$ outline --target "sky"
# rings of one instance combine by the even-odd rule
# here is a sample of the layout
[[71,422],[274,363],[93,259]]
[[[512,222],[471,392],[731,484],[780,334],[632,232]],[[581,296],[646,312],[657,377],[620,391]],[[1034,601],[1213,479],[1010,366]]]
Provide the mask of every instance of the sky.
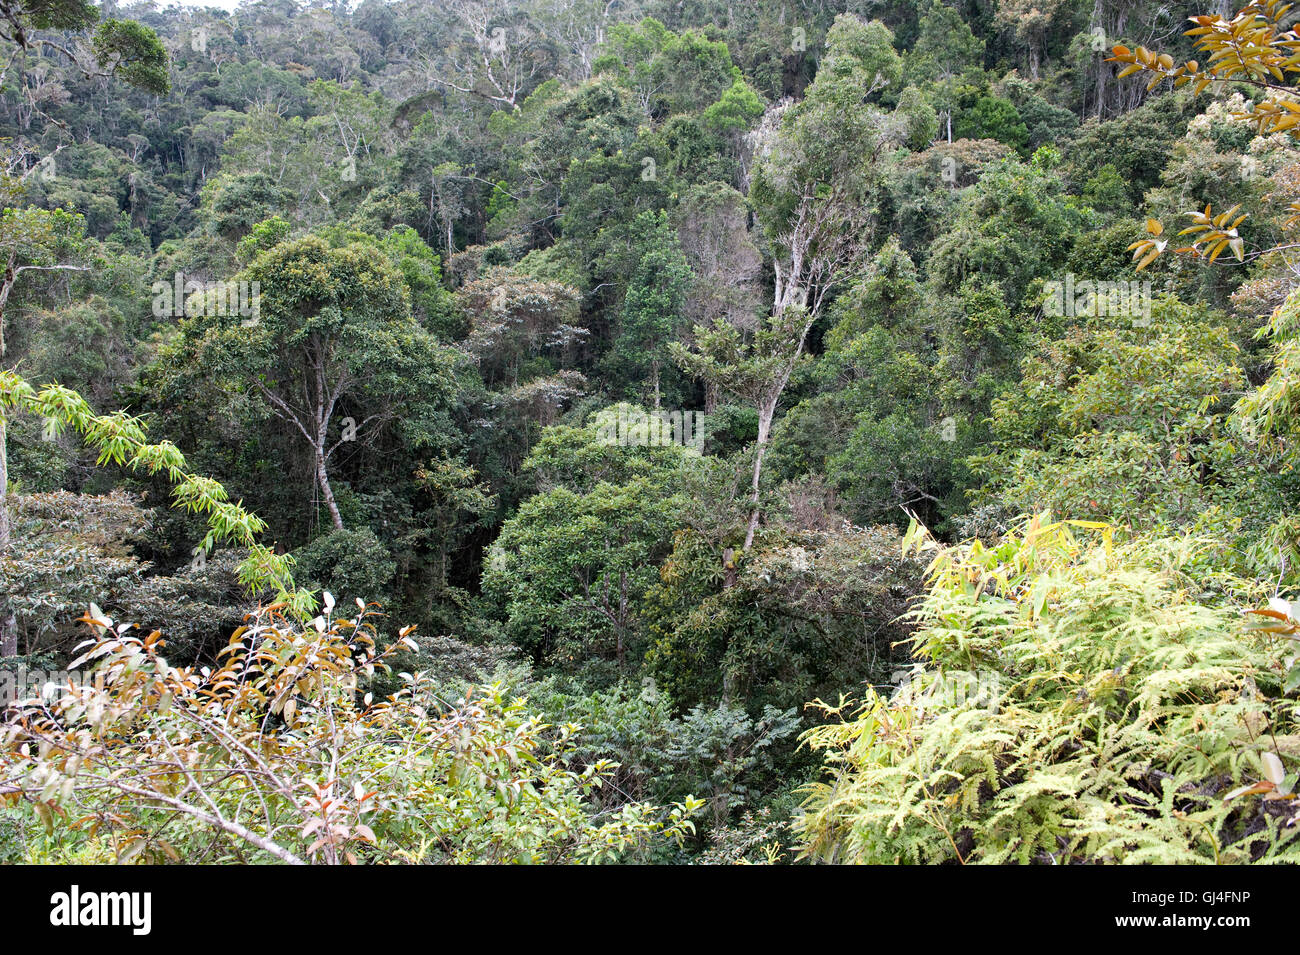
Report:
[[[231,11],[235,9],[242,0],[152,0],[155,6],[161,9],[174,5],[183,7],[198,8],[211,7]],[[132,0],[118,0],[118,6],[123,7],[130,6]]]

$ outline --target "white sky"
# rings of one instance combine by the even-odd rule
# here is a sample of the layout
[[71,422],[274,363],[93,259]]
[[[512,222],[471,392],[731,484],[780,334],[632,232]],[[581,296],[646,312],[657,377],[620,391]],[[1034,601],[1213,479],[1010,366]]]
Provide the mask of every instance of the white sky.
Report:
[[[152,0],[154,6],[161,10],[171,6],[198,8],[214,7],[232,12],[242,0]],[[122,8],[129,7],[134,0],[117,0],[117,7]]]
[[239,5],[240,0],[154,0],[155,5],[161,9],[174,5],[185,7],[196,7],[201,8],[212,7],[232,11]]

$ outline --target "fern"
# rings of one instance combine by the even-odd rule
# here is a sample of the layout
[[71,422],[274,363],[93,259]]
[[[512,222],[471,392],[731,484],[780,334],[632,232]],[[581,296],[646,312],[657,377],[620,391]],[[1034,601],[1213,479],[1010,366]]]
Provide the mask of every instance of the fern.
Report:
[[[933,552],[927,594],[911,614],[917,626],[911,645],[925,669],[890,699],[872,693],[851,716],[847,704],[823,707],[837,720],[809,731],[804,741],[824,755],[829,779],[809,788],[799,826],[805,856],[827,861],[886,863],[1186,863],[1298,861],[1295,802],[1222,798],[1236,785],[1261,778],[1260,752],[1278,752],[1289,762],[1298,756],[1294,699],[1281,693],[1284,647],[1245,633],[1234,607],[1258,597],[1246,582],[1204,573],[1204,542],[1189,538],[1116,542],[1109,528],[1086,522],[1053,523],[1043,514],[991,546],[979,542],[941,548],[920,529],[909,531],[905,546]],[[973,671],[1000,690],[993,703],[952,694],[953,674]]]

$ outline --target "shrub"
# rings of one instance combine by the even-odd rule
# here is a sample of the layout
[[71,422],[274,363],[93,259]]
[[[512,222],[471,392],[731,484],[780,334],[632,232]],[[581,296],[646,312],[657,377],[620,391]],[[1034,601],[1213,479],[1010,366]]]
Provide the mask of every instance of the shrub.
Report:
[[699,804],[695,799],[662,812],[644,803],[629,803],[608,814],[593,810],[588,798],[615,769],[603,760],[573,772],[564,763],[569,729],[553,731],[495,686],[447,701],[422,674],[403,674],[403,689],[380,701],[364,689],[394,654],[417,648],[406,627],[388,651],[375,652],[374,610],[363,605],[352,620],[336,614],[327,594],[324,613],[303,628],[282,615],[280,605],[258,610],[231,638],[216,669],[171,666],[163,656],[161,634],[136,635],[131,624],[116,625],[94,606],[84,619],[95,635],[78,664],[94,663],[93,680],[51,699],[26,701],[8,724],[0,724],[0,811],[21,808],[44,823],[52,855],[110,850],[116,861],[259,862],[607,862],[663,836],[679,838],[693,829],[688,817]]

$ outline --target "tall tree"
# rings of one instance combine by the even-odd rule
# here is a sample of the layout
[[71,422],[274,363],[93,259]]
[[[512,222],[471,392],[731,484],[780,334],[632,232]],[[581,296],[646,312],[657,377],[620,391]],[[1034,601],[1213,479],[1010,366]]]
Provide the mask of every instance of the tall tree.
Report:
[[335,530],[345,527],[330,476],[329,461],[343,445],[372,443],[385,427],[396,425],[415,445],[435,443],[432,420],[449,396],[454,355],[414,320],[403,276],[375,244],[358,242],[334,249],[319,238],[310,237],[276,246],[255,260],[239,277],[256,303],[253,317],[226,314],[204,302],[190,301],[177,341],[170,344],[159,364],[172,367],[170,389],[180,401],[189,392],[205,393],[204,380],[215,380],[233,407],[250,398],[299,435],[310,453],[314,478]]
[[820,315],[831,289],[871,241],[873,166],[886,146],[900,144],[907,135],[907,122],[869,102],[901,78],[902,65],[889,30],[879,22],[866,23],[847,13],[837,18],[827,37],[828,52],[817,77],[800,104],[776,110],[761,141],[750,193],[772,250],[775,279],[771,317],[766,327],[749,343],[721,326],[699,331],[700,346],[694,358],[679,348],[675,353],[688,369],[752,401],[759,416],[744,550],[750,549],[761,516],[760,487],[763,460],[779,400],[804,351],[809,331]]
[[649,371],[654,409],[660,407],[660,371],[667,344],[678,329],[692,280],[692,273],[665,213],[647,212],[638,215],[637,228],[640,252],[632,271],[623,304],[615,350],[639,372]]
[[27,52],[49,50],[63,54],[86,77],[115,75],[129,84],[155,94],[166,93],[170,87],[167,54],[154,30],[131,20],[108,19],[99,24],[92,35],[85,35],[99,20],[99,12],[89,0],[0,0],[0,41],[15,47],[0,78]]
[[538,28],[538,24],[516,5],[505,0],[451,0],[447,7],[459,23],[455,39],[442,56],[442,65],[433,71],[436,83],[448,89],[479,97],[496,106],[518,110],[523,98],[538,84],[538,77],[550,72],[555,60],[555,50]]

